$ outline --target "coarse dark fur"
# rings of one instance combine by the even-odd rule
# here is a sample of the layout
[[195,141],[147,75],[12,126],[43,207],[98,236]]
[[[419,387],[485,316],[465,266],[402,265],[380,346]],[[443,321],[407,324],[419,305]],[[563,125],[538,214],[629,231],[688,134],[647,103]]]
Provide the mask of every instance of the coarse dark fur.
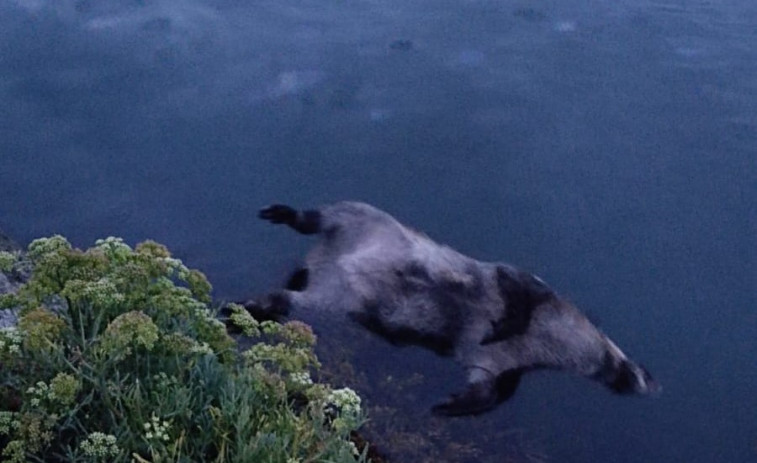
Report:
[[256,315],[286,315],[293,309],[339,312],[392,342],[418,344],[454,358],[467,369],[468,384],[465,390],[435,407],[434,412],[446,415],[477,414],[491,409],[514,394],[523,372],[541,368],[564,369],[595,379],[618,394],[650,394],[661,389],[645,369],[632,361],[607,337],[573,306],[560,297],[539,278],[506,264],[481,262],[463,255],[401,224],[390,215],[367,204],[355,202],[341,202],[314,210],[298,211],[286,205],[269,206],[260,211],[260,218],[276,224],[285,224],[305,235],[317,234],[320,239],[307,256],[304,266],[293,273],[284,290],[272,294],[262,301],[251,301],[245,305]]

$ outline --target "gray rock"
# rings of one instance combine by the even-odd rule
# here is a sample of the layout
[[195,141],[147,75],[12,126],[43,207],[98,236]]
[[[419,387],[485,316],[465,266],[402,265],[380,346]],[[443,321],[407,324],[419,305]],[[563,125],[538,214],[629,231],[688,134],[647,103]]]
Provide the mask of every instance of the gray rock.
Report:
[[[13,326],[17,323],[17,311],[14,309],[0,309],[0,328],[3,328]],[[0,274],[0,293],[5,293],[6,284],[7,280],[4,275]]]
[[0,231],[0,251],[21,251],[21,247],[1,230]]
[[[28,271],[17,269],[10,272],[0,272],[0,294],[13,293],[28,279],[29,275]],[[17,311],[12,309],[0,310],[0,328],[14,326],[17,321]],[[0,230],[0,251],[17,252],[22,252],[21,247]]]

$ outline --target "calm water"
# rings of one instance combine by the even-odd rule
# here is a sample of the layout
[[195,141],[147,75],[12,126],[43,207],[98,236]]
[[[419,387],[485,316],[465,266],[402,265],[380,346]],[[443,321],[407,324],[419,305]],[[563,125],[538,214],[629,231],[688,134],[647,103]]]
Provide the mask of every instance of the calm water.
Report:
[[[554,373],[527,376],[514,400],[476,420],[471,442],[484,443],[507,428],[516,429],[554,462],[757,462],[757,15],[757,4],[749,0],[698,1],[448,0],[425,2],[402,0],[135,1],[4,0],[0,12],[0,227],[20,241],[54,233],[66,234],[77,246],[88,246],[98,237],[117,234],[132,243],[149,237],[167,243],[184,261],[207,272],[219,298],[238,298],[260,293],[279,283],[307,246],[307,240],[256,221],[255,210],[275,200],[306,206],[346,198],[370,201],[436,238],[480,259],[511,261],[537,273],[602,322],[601,327],[660,380],[666,391],[658,400],[619,399],[586,380]],[[395,367],[398,378],[425,367],[435,386],[418,386],[418,415],[457,385],[454,367],[413,350],[385,349],[375,361],[382,374]],[[449,424],[465,433],[465,419]]]

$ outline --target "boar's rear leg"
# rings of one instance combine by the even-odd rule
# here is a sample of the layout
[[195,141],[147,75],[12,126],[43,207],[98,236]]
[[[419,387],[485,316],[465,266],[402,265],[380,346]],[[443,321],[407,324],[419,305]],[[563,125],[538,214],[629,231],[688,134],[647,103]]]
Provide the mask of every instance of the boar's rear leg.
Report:
[[506,371],[496,376],[488,371],[481,369],[477,369],[469,374],[469,381],[467,387],[462,393],[454,394],[446,401],[433,407],[432,412],[437,415],[448,416],[477,415],[491,410],[504,401],[508,399],[513,395],[519,384],[522,372],[518,370],[512,370]]
[[494,408],[497,404],[496,376],[487,369],[473,367],[468,369],[468,384],[463,392],[451,395],[449,399],[433,407],[432,412],[437,415],[450,416],[473,415],[485,412]]
[[319,211],[313,210],[299,211],[287,205],[276,204],[264,208],[259,211],[258,217],[274,224],[285,224],[302,234],[314,234],[320,232],[321,228],[321,215]]

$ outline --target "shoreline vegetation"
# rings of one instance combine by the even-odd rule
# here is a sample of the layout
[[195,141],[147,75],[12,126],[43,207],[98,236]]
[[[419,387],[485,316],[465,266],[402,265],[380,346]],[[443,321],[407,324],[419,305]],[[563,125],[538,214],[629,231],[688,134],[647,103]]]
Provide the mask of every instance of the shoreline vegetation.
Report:
[[210,301],[211,286],[202,273],[173,258],[165,246],[148,240],[131,248],[120,239],[110,237],[85,250],[76,249],[61,235],[32,241],[26,252],[0,232],[0,421],[0,460],[12,462],[283,462],[381,462],[381,458],[356,430],[366,421],[359,396],[350,388],[336,388],[310,379],[321,367],[313,351],[316,339],[309,326],[295,320],[283,324],[256,321],[240,306],[231,303],[227,322],[255,341],[242,352]]

